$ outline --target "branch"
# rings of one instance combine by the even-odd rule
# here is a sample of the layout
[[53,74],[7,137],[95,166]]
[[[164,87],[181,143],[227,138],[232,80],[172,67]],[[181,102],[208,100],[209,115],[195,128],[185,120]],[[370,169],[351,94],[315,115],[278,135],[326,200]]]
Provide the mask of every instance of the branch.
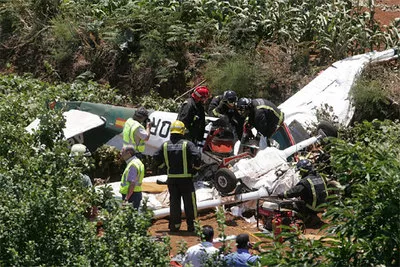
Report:
[[177,97],[174,101],[177,101],[179,99],[192,91],[197,87],[204,83],[206,80],[201,81],[199,84],[198,84],[191,88],[183,94]]

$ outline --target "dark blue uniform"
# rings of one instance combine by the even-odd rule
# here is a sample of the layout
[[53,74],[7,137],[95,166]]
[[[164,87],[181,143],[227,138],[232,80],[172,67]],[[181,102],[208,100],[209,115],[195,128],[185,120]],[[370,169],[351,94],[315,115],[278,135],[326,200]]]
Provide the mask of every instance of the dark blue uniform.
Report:
[[263,136],[269,139],[282,124],[284,119],[284,114],[278,109],[276,105],[269,101],[264,99],[254,99],[251,103],[251,107],[250,112],[248,116],[247,121],[250,125],[255,127]]
[[326,184],[323,178],[315,174],[311,174],[301,179],[293,188],[292,188],[287,191],[283,194],[285,198],[300,197],[305,203],[309,213],[315,213],[319,212],[318,206],[325,203],[328,193]]
[[218,95],[220,96],[215,96],[210,103],[208,111],[208,115],[211,116],[221,118],[226,118],[228,123],[231,125],[232,130],[236,134],[238,139],[241,139],[243,132],[243,128],[244,118],[240,116],[235,107],[231,108],[226,104],[221,104],[221,101],[223,101],[223,95]]
[[176,134],[171,134],[171,140],[164,143],[160,150],[155,155],[155,160],[159,163],[164,162],[167,168],[168,179],[167,180],[168,189],[170,194],[170,210],[169,229],[172,231],[178,231],[181,225],[181,199],[183,199],[188,231],[194,231],[194,220],[197,216],[196,196],[194,186],[192,179],[193,174],[196,172],[196,168],[200,167],[201,161],[201,156],[199,151],[192,142],[184,139],[182,135]]
[[183,103],[178,114],[177,120],[182,121],[185,125],[189,132],[186,137],[194,143],[203,141],[205,128],[205,113],[203,105],[200,101],[196,103],[194,99],[190,97]]

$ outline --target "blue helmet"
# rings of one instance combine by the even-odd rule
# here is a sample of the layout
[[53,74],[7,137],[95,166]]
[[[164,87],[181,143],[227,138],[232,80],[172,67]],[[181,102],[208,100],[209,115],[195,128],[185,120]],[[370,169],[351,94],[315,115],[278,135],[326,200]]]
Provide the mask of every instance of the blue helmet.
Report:
[[236,92],[232,91],[233,90],[228,90],[223,93],[223,100],[229,103],[236,103],[238,99]]
[[247,98],[240,98],[237,103],[237,106],[238,110],[245,110],[249,109],[249,108],[251,104],[251,99]]
[[314,171],[314,169],[312,163],[307,159],[301,159],[303,160],[299,160],[296,165],[296,170],[299,171],[302,177],[306,176],[312,172]]

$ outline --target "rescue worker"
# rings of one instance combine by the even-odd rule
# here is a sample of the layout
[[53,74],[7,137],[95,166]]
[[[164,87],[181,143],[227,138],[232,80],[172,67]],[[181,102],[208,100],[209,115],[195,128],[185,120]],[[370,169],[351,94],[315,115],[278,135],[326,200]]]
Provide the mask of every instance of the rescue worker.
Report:
[[284,116],[283,112],[278,109],[277,106],[270,101],[263,99],[258,99],[240,98],[237,103],[237,107],[239,114],[245,118],[244,127],[244,132],[250,132],[250,128],[255,127],[258,132],[262,134],[265,139],[265,145],[263,145],[264,140],[260,139],[260,150],[270,145],[269,140],[274,133],[280,128],[284,120]]
[[277,194],[280,199],[286,198],[299,197],[305,202],[305,206],[299,206],[300,212],[304,219],[304,223],[305,223],[307,227],[314,227],[319,228],[323,223],[317,215],[317,214],[323,210],[319,206],[324,203],[325,203],[328,195],[328,192],[325,180],[320,176],[316,172],[313,167],[311,162],[306,159],[302,159],[297,162],[296,166],[296,170],[299,171],[300,175],[302,178],[294,187],[288,190],[283,193]]
[[[70,151],[70,156],[71,160],[74,164],[76,167],[83,168],[87,167],[87,165],[90,165],[91,152],[89,150],[84,144],[73,144]],[[95,221],[97,219],[98,213],[98,207],[95,205],[91,205],[93,206],[87,208],[85,213],[84,214],[85,217],[91,221]],[[90,176],[86,173],[90,170],[83,170],[80,175],[81,177],[81,182],[83,187],[86,188],[92,188],[93,190],[93,185]]]
[[[132,118],[130,118],[125,122],[123,130],[123,147],[130,145],[134,145],[133,146],[136,152],[143,153],[145,149],[145,143],[150,137],[151,122],[148,119],[149,112],[143,107],[139,107],[135,112]],[[145,130],[144,125],[147,125]]]
[[171,125],[171,129],[170,140],[163,143],[162,147],[156,153],[154,156],[155,161],[160,164],[165,164],[167,169],[167,184],[170,196],[170,212],[169,227],[170,231],[175,232],[180,230],[181,222],[181,198],[183,199],[185,215],[186,215],[187,229],[190,233],[194,231],[194,220],[197,216],[197,211],[195,190],[192,178],[193,175],[200,166],[201,162],[200,152],[192,142],[184,139],[185,127],[184,123],[176,119]]
[[221,119],[226,119],[229,124],[236,135],[237,138],[240,139],[242,135],[243,129],[243,124],[244,120],[239,114],[236,109],[236,103],[238,99],[236,92],[231,90],[227,90],[221,95],[215,96],[212,100],[209,106],[208,113],[209,116],[217,117]]
[[182,105],[176,119],[183,122],[187,128],[188,132],[186,136],[187,138],[197,145],[198,142],[202,142],[204,137],[205,121],[205,111],[203,106],[209,98],[209,89],[204,86],[200,86],[195,88],[190,98],[186,99],[186,100]]
[[120,188],[119,192],[121,193],[122,197],[123,203],[132,203],[135,209],[139,209],[140,203],[142,199],[142,181],[144,177],[145,173],[145,168],[143,162],[135,156],[136,152],[133,146],[126,146],[122,148],[120,155],[122,159],[126,161],[127,165],[122,175],[121,180]]
[[[70,156],[73,161],[75,162],[76,166],[80,167],[84,167],[86,161],[86,165],[88,163],[85,159],[91,156],[90,152],[86,146],[82,144],[74,144],[71,148],[70,152]],[[81,177],[82,185],[85,187],[91,187],[93,186],[92,182],[90,178],[87,174],[83,173],[81,173]]]
[[208,111],[208,115],[210,116],[219,117],[222,115],[227,115],[235,110],[236,103],[238,99],[237,96],[236,92],[229,90],[225,92],[221,95],[215,96],[210,103]]

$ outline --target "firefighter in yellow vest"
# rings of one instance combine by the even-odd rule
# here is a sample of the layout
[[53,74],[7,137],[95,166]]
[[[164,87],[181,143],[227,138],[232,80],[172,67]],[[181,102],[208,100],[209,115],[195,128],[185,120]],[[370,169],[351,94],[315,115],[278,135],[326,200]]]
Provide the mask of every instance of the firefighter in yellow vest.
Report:
[[145,172],[145,168],[143,162],[135,156],[136,150],[131,146],[125,146],[121,151],[121,157],[126,161],[127,165],[124,171],[121,179],[120,190],[119,192],[122,194],[122,199],[124,203],[133,203],[133,207],[138,210],[142,197],[142,187],[141,187]]
[[170,196],[170,210],[169,229],[173,232],[179,231],[181,226],[181,218],[182,214],[181,209],[181,199],[183,199],[185,215],[186,215],[187,229],[190,233],[194,231],[194,221],[197,216],[197,211],[195,190],[192,178],[201,164],[201,157],[200,152],[192,142],[184,139],[184,134],[186,129],[184,123],[178,120],[171,123],[171,129],[170,140],[165,142],[154,157],[157,163],[166,165],[168,178],[167,180],[167,184]]
[[[145,143],[150,137],[151,123],[148,118],[148,111],[144,108],[140,106],[135,112],[132,118],[130,118],[125,122],[123,130],[123,147],[130,145],[133,145],[134,149],[139,153],[143,153],[145,149]],[[144,125],[146,125],[146,130],[144,126]]]

